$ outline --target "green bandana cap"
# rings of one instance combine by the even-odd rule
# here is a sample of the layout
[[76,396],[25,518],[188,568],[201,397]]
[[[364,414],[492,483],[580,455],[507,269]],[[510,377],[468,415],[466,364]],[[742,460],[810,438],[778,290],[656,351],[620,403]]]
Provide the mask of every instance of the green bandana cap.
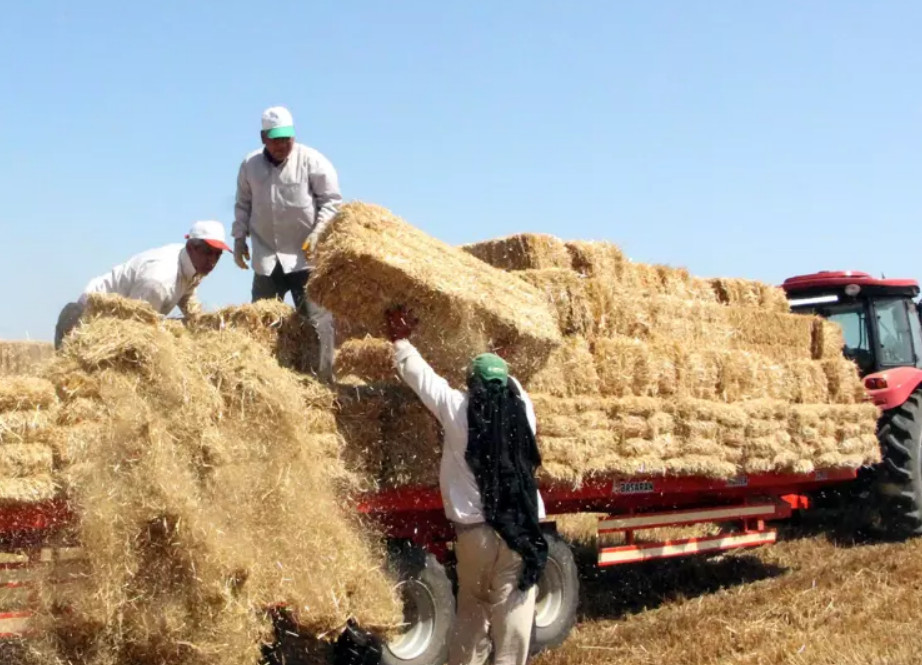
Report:
[[503,385],[507,385],[508,381],[508,365],[503,359],[492,353],[486,353],[477,356],[473,359],[471,367],[471,374],[479,377],[484,381],[498,381]]

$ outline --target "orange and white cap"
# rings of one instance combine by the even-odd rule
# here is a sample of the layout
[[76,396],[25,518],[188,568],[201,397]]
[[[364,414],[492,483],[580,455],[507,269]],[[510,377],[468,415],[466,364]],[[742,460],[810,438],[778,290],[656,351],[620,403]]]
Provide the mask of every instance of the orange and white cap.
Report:
[[218,221],[196,221],[192,226],[189,232],[185,237],[188,239],[193,239],[202,240],[212,247],[228,252],[232,251],[226,243],[226,236],[224,227],[222,223]]

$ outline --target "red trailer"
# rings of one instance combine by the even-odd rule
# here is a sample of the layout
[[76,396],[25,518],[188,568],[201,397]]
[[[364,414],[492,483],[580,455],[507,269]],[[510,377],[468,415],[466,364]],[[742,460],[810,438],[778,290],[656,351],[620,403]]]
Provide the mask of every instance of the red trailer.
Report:
[[[775,542],[778,532],[768,522],[789,518],[793,510],[809,507],[809,493],[856,479],[857,470],[839,469],[805,474],[755,474],[726,479],[686,477],[646,476],[593,478],[578,488],[551,484],[540,488],[549,517],[545,524],[549,545],[549,561],[538,587],[533,650],[537,651],[558,645],[566,638],[575,622],[579,591],[576,566],[569,545],[557,535],[553,516],[584,512],[604,514],[597,526],[598,534],[622,533],[624,545],[598,548],[597,565],[608,566],[760,546]],[[407,627],[403,634],[384,648],[384,663],[410,665],[440,665],[446,657],[446,642],[454,609],[453,583],[450,576],[453,530],[444,513],[438,488],[403,488],[366,495],[358,508],[390,538],[392,560],[403,586]],[[704,523],[718,524],[717,534],[673,540],[636,539],[638,532],[670,526],[689,526]]]
[[[579,591],[576,566],[569,545],[557,535],[554,515],[588,512],[605,514],[598,524],[598,533],[623,533],[624,545],[598,548],[598,565],[607,566],[759,546],[774,542],[778,533],[768,522],[789,517],[793,510],[808,507],[808,492],[854,479],[855,470],[833,470],[803,475],[759,474],[720,480],[706,478],[651,476],[593,478],[578,488],[562,485],[544,485],[541,490],[549,518],[545,524],[550,547],[548,565],[540,581],[535,620],[534,651],[556,646],[566,638],[575,622]],[[430,487],[387,490],[361,497],[357,508],[389,538],[392,569],[401,580],[407,625],[403,633],[384,648],[383,662],[410,665],[440,665],[445,659],[448,632],[454,612],[454,590],[451,575],[453,530],[444,513],[439,489]],[[62,538],[72,517],[65,500],[40,504],[10,505],[0,508],[0,550],[21,552],[19,560],[0,562],[3,580],[0,589],[19,591],[20,606],[0,608],[0,639],[27,638],[32,611],[29,597],[36,569],[79,554],[79,549]],[[714,535],[667,541],[635,540],[635,533],[666,526],[684,526],[714,522],[722,528]]]

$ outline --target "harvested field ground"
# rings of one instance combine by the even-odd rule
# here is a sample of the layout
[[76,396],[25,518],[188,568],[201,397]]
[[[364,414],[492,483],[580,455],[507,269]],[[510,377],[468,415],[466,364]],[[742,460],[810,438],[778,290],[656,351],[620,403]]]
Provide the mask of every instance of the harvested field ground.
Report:
[[[860,543],[835,540],[831,535],[787,526],[778,545],[711,558],[700,558],[600,569],[593,566],[594,551],[588,543],[577,547],[582,587],[578,624],[565,644],[535,660],[540,665],[588,665],[614,663],[629,665],[705,665],[718,664],[765,665],[780,663],[801,665],[918,664],[922,648],[922,538],[904,543]],[[575,537],[586,537],[584,520],[567,529]]]

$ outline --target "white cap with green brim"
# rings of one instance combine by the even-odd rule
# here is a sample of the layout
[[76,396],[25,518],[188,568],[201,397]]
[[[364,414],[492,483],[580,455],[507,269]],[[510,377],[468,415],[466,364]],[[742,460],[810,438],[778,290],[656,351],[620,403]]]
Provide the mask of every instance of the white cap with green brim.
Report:
[[284,107],[278,106],[269,108],[262,114],[262,131],[266,132],[266,137],[270,139],[294,137],[295,133],[293,119],[291,113]]

